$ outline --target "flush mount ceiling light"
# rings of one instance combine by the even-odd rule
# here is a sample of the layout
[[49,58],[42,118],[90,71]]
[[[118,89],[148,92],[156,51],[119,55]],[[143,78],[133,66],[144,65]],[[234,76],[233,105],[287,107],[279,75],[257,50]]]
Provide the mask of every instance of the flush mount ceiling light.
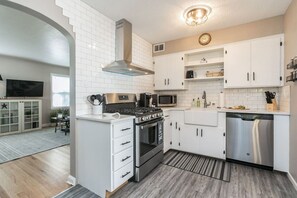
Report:
[[210,13],[211,13],[211,9],[209,6],[205,5],[196,5],[190,7],[185,10],[183,16],[185,20],[186,24],[191,25],[189,26],[194,26],[202,24],[206,22]]

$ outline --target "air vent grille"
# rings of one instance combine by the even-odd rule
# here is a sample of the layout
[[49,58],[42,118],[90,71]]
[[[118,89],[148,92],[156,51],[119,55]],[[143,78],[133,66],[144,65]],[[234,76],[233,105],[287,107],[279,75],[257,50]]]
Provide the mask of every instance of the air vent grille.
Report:
[[153,47],[153,52],[156,53],[160,52],[165,51],[165,43],[161,43],[157,44],[154,44]]

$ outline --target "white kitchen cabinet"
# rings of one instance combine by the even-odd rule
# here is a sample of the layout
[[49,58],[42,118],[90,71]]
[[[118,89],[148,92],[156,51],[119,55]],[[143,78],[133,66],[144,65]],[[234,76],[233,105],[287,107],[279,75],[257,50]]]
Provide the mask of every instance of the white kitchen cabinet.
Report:
[[184,89],[184,66],[183,53],[173,53],[175,54],[171,54],[159,56],[154,57],[155,79],[154,77],[155,90],[180,90]]
[[180,150],[187,152],[194,153],[199,153],[199,126],[193,125],[189,125],[185,124],[181,126],[180,139]]
[[218,158],[225,159],[225,132],[223,129],[216,127],[207,127],[203,126],[205,127],[200,127],[199,140],[199,154],[212,157]]
[[170,114],[172,126],[171,125],[172,137],[172,143],[171,148],[174,149],[179,150],[180,148],[180,135],[182,128],[183,123],[184,125],[184,111],[171,111]]
[[270,87],[283,85],[280,83],[283,82],[280,78],[282,78],[282,70],[284,69],[282,57],[282,46],[283,38],[279,36],[274,36],[272,37],[266,37],[254,40],[251,41],[251,85],[254,87]]
[[285,115],[274,115],[274,170],[276,170],[284,172],[289,172],[289,127],[290,117]]
[[184,124],[184,111],[172,111],[170,114],[171,118],[172,128],[172,149],[179,150],[191,153],[203,155],[223,159],[225,159],[226,137],[225,138],[226,126],[226,113],[218,113],[218,122],[217,126],[209,126],[189,124]]
[[224,67],[225,76],[224,83],[224,88],[239,88],[262,87],[278,87],[283,85],[284,62],[283,57],[283,42],[284,38],[283,35],[275,35],[273,36],[266,37],[230,44],[225,46]]
[[164,115],[164,127],[163,131],[164,139],[163,137],[164,142],[164,146],[163,151],[165,153],[171,148],[172,140],[172,122],[170,118],[170,112],[168,111],[163,111]]
[[101,197],[106,197],[106,191],[112,192],[113,191],[129,179],[134,175],[134,156],[133,152],[134,150],[133,141],[134,143],[133,134],[133,117],[123,120],[118,120],[114,123],[105,122],[98,121],[81,116],[77,120],[76,124],[77,128],[77,175],[78,183],[94,192]]
[[229,45],[226,46],[225,49],[224,64],[225,62],[224,69],[224,82],[225,80],[224,86],[225,88],[236,87],[240,88],[241,87],[246,87],[250,86],[250,43],[251,42],[247,41],[246,42],[242,42]]

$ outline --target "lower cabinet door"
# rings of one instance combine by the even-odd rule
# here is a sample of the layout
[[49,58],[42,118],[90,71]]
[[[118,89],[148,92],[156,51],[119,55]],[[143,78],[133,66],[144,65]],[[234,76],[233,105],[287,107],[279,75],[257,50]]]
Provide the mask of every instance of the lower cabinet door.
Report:
[[164,147],[163,151],[164,153],[168,151],[171,147],[172,141],[172,129],[171,124],[172,126],[172,121],[171,121],[168,116],[167,118],[165,115],[164,127],[163,132],[164,139],[163,137],[164,141]]
[[179,131],[180,127],[179,125],[178,127],[178,123],[176,121],[172,121],[172,149],[179,150],[180,148],[180,129]]
[[212,157],[223,159],[225,159],[225,139],[224,132],[222,129],[215,127],[201,127],[199,130],[199,154]]
[[194,153],[198,154],[199,152],[199,127],[194,125],[183,125],[181,126],[180,139],[180,150],[187,152]]
[[133,176],[133,162],[130,162],[130,163],[120,169],[115,172],[114,173],[114,188],[111,190],[114,190],[125,182]]

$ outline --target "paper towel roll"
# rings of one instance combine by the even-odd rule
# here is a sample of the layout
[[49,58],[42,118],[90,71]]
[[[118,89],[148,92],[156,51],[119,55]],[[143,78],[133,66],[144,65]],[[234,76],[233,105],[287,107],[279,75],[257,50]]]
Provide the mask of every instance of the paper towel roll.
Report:
[[219,95],[219,107],[223,108],[224,106],[225,108],[225,99],[224,94],[222,91]]

